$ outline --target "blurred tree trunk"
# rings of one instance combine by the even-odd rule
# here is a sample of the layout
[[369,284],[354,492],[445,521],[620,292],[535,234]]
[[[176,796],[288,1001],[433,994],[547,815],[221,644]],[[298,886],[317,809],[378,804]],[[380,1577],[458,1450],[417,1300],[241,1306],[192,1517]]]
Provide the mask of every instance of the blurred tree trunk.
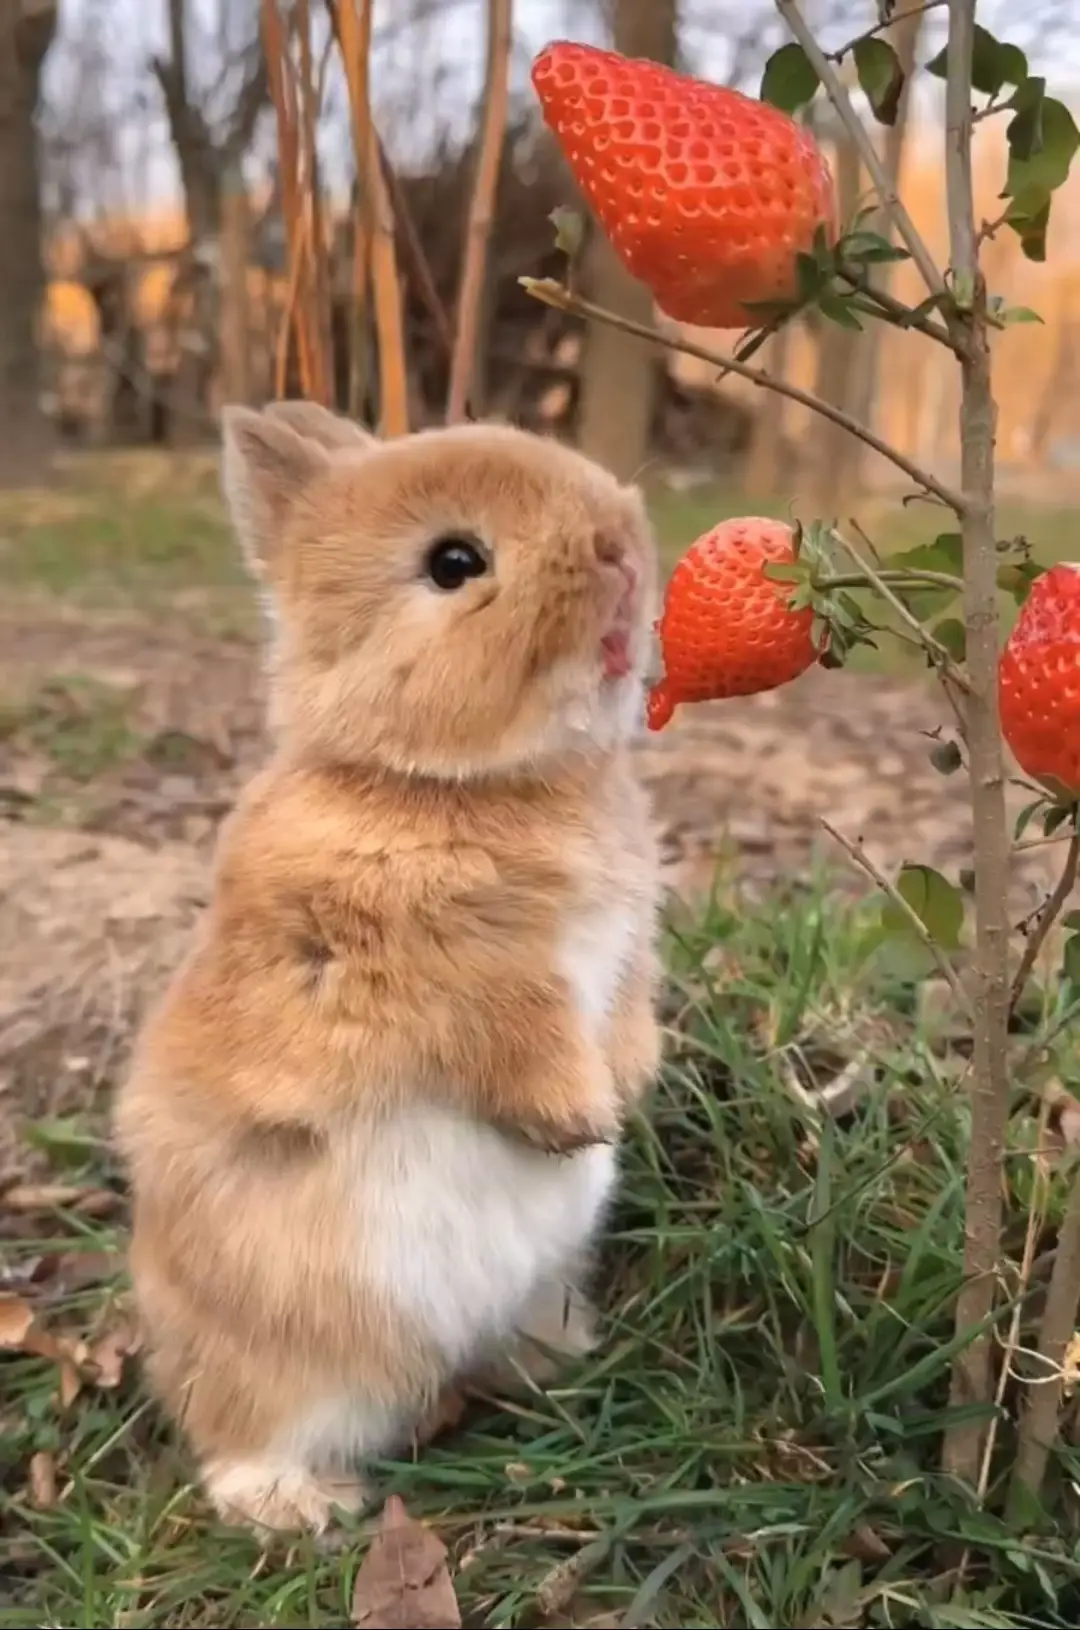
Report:
[[[810,464],[809,483],[812,505],[821,518],[832,518],[853,488],[857,461],[854,450],[859,444],[846,430],[821,417],[813,415],[807,437]],[[819,341],[815,393],[833,406],[849,412],[857,377],[857,354],[867,336],[819,317]],[[858,154],[846,132],[837,127],[834,164],[840,223],[849,223],[856,209],[860,188],[861,168]]]
[[221,397],[226,403],[245,404],[250,398],[250,318],[247,281],[250,258],[250,215],[246,190],[239,166],[232,166],[222,180],[221,245],[221,301],[220,324],[221,363]]
[[[656,381],[657,361],[655,348],[597,323],[588,328],[582,369],[578,443],[582,451],[625,479],[633,477],[646,462]],[[613,0],[613,45],[622,54],[674,64],[678,32],[678,0]],[[585,279],[591,298],[603,307],[640,322],[651,322],[653,307],[650,292],[624,269],[604,235],[598,229],[593,231],[586,257]]]
[[57,14],[56,0],[2,0],[0,7],[0,239],[4,245],[0,260],[0,485],[12,485],[37,480],[48,466],[53,440],[52,427],[42,409],[40,333],[46,278],[43,262],[39,148],[36,114],[42,65],[55,33]]
[[[906,138],[910,125],[910,93],[919,38],[925,13],[921,10],[906,10],[898,17],[888,36],[896,51],[905,79],[894,124],[886,129],[883,157],[884,167],[892,188],[896,188],[900,177]],[[853,414],[862,422],[873,428],[875,419],[881,347],[886,335],[882,323],[870,322],[858,350],[856,365],[857,374],[852,403]],[[854,443],[853,478],[860,485],[863,462],[870,454],[863,443]],[[887,216],[880,214],[866,223],[870,229],[891,237]],[[884,265],[877,268],[873,284],[886,291],[890,280],[890,266]]]
[[[754,415],[750,446],[745,467],[744,485],[749,494],[775,496],[783,482],[787,415],[785,398],[759,391],[754,394],[764,400],[752,402]],[[783,325],[765,344],[759,358],[754,359],[773,379],[786,379],[791,346],[792,326],[790,322]]]
[[[787,452],[786,431],[790,416],[785,398],[769,395],[766,400],[755,404],[751,440],[744,472],[744,486],[749,493],[765,496],[775,495],[782,485],[786,474],[785,459]],[[791,359],[793,323],[783,324],[763,348],[759,364],[776,379],[785,381]],[[811,103],[797,117],[812,135],[817,135],[816,107]]]
[[218,361],[218,317],[224,187],[227,179],[235,181],[268,95],[265,62],[258,33],[252,40],[231,115],[216,132],[192,92],[189,77],[188,0],[167,0],[169,58],[153,58],[151,66],[160,86],[185,200],[190,238],[178,271],[175,298],[183,313],[180,325],[180,359],[174,385],[170,430],[172,439],[182,441],[196,438],[204,431],[210,387]]

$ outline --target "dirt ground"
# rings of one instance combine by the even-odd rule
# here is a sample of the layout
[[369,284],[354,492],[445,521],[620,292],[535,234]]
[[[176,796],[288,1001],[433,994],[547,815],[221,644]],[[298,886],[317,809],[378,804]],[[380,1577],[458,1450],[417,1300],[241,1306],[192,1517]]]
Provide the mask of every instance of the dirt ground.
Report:
[[[34,694],[34,723],[10,721],[0,737],[0,1176],[26,1163],[19,1130],[27,1123],[85,1108],[121,1071],[133,1025],[178,959],[207,892],[215,829],[262,752],[260,672],[251,644],[43,606],[31,615],[24,604],[0,613],[0,695]],[[929,764],[930,734],[948,721],[936,689],[869,675],[820,671],[775,694],[685,710],[663,735],[645,738],[637,749],[642,774],[652,789],[669,885],[683,897],[707,890],[722,857],[753,896],[776,875],[804,875],[819,854],[837,867],[837,887],[866,886],[819,825],[824,815],[888,869],[908,859],[929,862],[954,877],[971,855],[965,776],[942,777]],[[1015,883],[1017,918],[1037,903],[1057,851],[1050,845],[1021,855]],[[56,684],[57,673],[78,673],[82,691]],[[1010,789],[1017,808],[1026,795]]]

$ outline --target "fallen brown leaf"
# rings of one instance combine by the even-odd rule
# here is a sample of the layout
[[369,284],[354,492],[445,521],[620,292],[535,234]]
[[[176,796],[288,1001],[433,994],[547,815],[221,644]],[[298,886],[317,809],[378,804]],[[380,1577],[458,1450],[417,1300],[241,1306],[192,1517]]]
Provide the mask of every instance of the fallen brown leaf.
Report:
[[876,1562],[888,1560],[892,1555],[891,1549],[869,1524],[858,1524],[840,1548],[845,1556],[861,1561]]
[[21,1350],[26,1337],[34,1325],[34,1311],[24,1299],[16,1297],[5,1297],[0,1300],[0,1348],[12,1350]]
[[30,1211],[57,1208],[71,1208],[84,1215],[100,1218],[115,1212],[121,1204],[121,1196],[112,1190],[86,1187],[79,1185],[54,1183],[50,1184],[16,1184],[5,1191],[0,1200],[5,1208],[16,1211]]
[[60,1350],[58,1341],[37,1323],[32,1306],[21,1297],[0,1296],[0,1350],[19,1352],[30,1355],[55,1358]]
[[574,1554],[561,1560],[549,1569],[536,1588],[535,1597],[537,1611],[546,1624],[561,1626],[571,1622],[572,1616],[569,1611],[584,1581],[608,1553],[609,1547],[606,1539],[587,1544]]
[[56,1504],[57,1490],[56,1464],[53,1454],[49,1451],[38,1451],[30,1459],[28,1471],[29,1492],[32,1503],[39,1510],[49,1509]]
[[447,1549],[435,1533],[410,1516],[399,1496],[391,1496],[384,1506],[380,1526],[356,1578],[352,1607],[352,1623],[359,1627],[377,1627],[381,1630],[460,1630],[462,1618],[446,1561]]
[[67,1409],[72,1405],[82,1389],[83,1378],[77,1365],[68,1358],[62,1358],[60,1364],[58,1394],[61,1407]]
[[119,1386],[123,1377],[125,1359],[137,1353],[141,1344],[139,1335],[133,1323],[125,1318],[91,1343],[87,1360],[94,1372],[94,1378],[98,1386],[111,1389]]

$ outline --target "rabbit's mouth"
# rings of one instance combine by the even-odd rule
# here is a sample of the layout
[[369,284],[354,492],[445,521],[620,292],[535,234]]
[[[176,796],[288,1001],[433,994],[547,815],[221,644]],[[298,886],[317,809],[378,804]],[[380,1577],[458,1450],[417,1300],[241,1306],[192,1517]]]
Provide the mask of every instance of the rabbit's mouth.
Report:
[[630,634],[626,628],[616,628],[611,630],[601,638],[600,645],[604,678],[610,680],[625,678],[631,671],[633,666],[630,648]]

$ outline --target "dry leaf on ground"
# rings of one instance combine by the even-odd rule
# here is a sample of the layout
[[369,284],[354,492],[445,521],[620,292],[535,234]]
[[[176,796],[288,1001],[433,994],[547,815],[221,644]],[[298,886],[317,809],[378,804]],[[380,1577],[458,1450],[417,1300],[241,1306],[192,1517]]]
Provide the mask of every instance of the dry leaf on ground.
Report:
[[61,1407],[66,1410],[72,1405],[82,1389],[83,1377],[77,1365],[70,1358],[63,1358],[60,1363],[58,1394]]
[[124,1318],[90,1343],[88,1362],[94,1373],[94,1380],[99,1387],[110,1389],[120,1386],[126,1358],[137,1353],[141,1344],[139,1335],[133,1322]]
[[57,1477],[55,1457],[50,1451],[37,1451],[30,1459],[28,1471],[29,1492],[32,1503],[39,1510],[49,1509],[56,1504],[57,1492]]
[[446,1561],[447,1549],[435,1533],[410,1516],[400,1498],[392,1495],[384,1506],[380,1526],[356,1578],[352,1607],[353,1626],[382,1630],[460,1630],[462,1619]]
[[37,1323],[32,1306],[22,1297],[0,1296],[0,1350],[52,1358],[57,1357],[60,1351],[58,1341]]
[[31,1184],[17,1183],[3,1193],[0,1202],[6,1209],[19,1212],[58,1208],[74,1209],[83,1215],[99,1218],[112,1214],[122,1205],[122,1197],[113,1190],[58,1183]]

